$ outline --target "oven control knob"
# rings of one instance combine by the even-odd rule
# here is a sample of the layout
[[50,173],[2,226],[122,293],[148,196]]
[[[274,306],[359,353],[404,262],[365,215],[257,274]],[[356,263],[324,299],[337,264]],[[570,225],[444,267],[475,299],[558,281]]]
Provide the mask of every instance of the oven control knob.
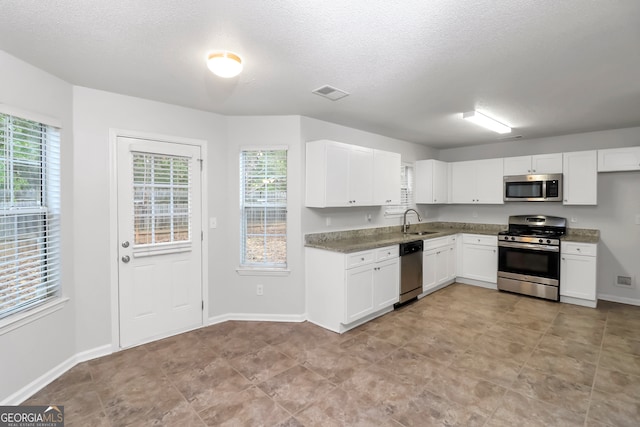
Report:
[[548,238],[546,242],[548,243],[546,244],[551,244],[551,240],[549,239]]
[[512,236],[511,239],[513,242],[515,239],[515,237]]
[[543,244],[542,243],[544,242],[543,239],[539,239],[539,243]]

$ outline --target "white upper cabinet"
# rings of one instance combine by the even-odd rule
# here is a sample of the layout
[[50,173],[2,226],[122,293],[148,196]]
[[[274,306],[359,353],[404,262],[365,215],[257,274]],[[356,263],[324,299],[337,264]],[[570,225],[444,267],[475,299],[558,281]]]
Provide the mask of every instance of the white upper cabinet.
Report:
[[[374,155],[372,149],[326,140],[307,142],[306,147],[306,193],[305,206],[312,207],[370,206],[374,204],[373,173]],[[395,171],[399,175],[399,166]]]
[[563,173],[563,158],[562,153],[553,153],[551,154],[545,154],[529,156],[523,156],[504,158],[504,176],[513,175],[540,174],[548,174]]
[[627,148],[606,149],[598,150],[598,172],[629,171],[640,170],[640,147],[625,147]]
[[448,163],[432,159],[427,160],[423,160],[415,162],[415,202],[427,204],[443,204],[449,202],[448,193]]
[[568,205],[597,205],[597,153],[594,149],[594,151],[568,152],[563,154],[563,204]]
[[396,205],[400,204],[400,195],[401,178],[400,174],[401,166],[401,157],[399,153],[390,152],[379,150],[374,150],[374,166],[373,170],[374,202],[377,205]]
[[470,204],[503,204],[503,158],[472,161],[455,162],[451,163],[451,203]]

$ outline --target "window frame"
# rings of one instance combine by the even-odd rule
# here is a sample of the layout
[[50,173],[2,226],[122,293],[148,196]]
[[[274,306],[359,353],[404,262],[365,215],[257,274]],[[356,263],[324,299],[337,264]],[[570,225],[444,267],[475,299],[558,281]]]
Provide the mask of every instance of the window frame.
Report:
[[[418,209],[415,200],[415,164],[412,162],[402,162],[400,174],[401,174],[400,187],[401,197],[400,204],[387,206],[384,213],[385,217],[390,218],[401,217],[407,209]],[[403,196],[402,196],[405,184],[407,187],[407,202],[403,202]],[[410,171],[410,174],[407,174],[406,171]],[[405,178],[407,179],[403,179],[403,173]]]
[[[43,241],[43,249],[38,249],[38,258],[33,267],[40,271],[39,282],[29,288],[43,295],[20,303],[16,302],[16,308],[6,311],[0,319],[0,335],[4,334],[58,310],[70,299],[62,297],[61,270],[61,223],[60,156],[62,141],[62,126],[58,120],[39,114],[35,114],[5,105],[0,105],[0,113],[8,120],[16,119],[33,123],[39,127],[38,135],[39,153],[38,165],[39,183],[36,190],[41,194],[28,206],[22,206],[12,197],[8,204],[0,207],[0,212],[7,220],[14,216],[17,222],[20,215],[39,215],[43,218],[35,222],[42,224],[37,239]],[[8,132],[5,139],[7,146],[15,147],[17,140]],[[19,234],[11,234],[11,240],[17,243],[25,236]],[[14,158],[3,157],[6,165],[16,162]],[[34,220],[29,223],[35,225]]]
[[[288,217],[288,186],[289,164],[289,150],[287,146],[246,146],[240,148],[239,155],[239,218],[240,222],[239,226],[240,230],[239,243],[239,266],[236,270],[239,275],[289,275],[288,262],[288,248],[289,250],[288,231],[289,224]],[[246,224],[247,218],[245,215],[249,207],[261,207],[258,205],[248,206],[245,196],[246,185],[244,173],[245,161],[245,153],[250,153],[252,152],[284,152],[284,158],[286,162],[285,175],[279,178],[284,179],[284,202],[280,196],[272,199],[276,201],[262,206],[266,209],[280,210],[284,210],[284,234],[279,235],[284,237],[285,246],[284,257],[284,262],[280,263],[274,262],[247,262]],[[265,229],[263,236],[268,239],[269,234]],[[266,199],[270,199],[269,195],[273,192],[268,193]]]

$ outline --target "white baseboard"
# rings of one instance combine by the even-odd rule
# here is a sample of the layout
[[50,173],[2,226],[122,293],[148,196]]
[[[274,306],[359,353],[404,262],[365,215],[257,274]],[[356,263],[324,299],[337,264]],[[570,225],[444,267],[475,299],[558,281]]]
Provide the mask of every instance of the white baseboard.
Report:
[[18,405],[58,378],[79,363],[110,354],[112,351],[111,345],[105,345],[99,347],[75,354],[28,384],[16,392],[6,398],[0,402],[0,406]]
[[640,306],[640,299],[634,298],[622,297],[614,295],[606,294],[601,294],[599,293],[597,297],[599,298],[597,299],[608,301],[622,303],[631,305]]
[[259,321],[282,322],[303,322],[307,320],[306,313],[295,315],[271,314],[247,313],[230,313],[222,315],[208,318],[208,325],[211,325],[231,320],[246,321]]

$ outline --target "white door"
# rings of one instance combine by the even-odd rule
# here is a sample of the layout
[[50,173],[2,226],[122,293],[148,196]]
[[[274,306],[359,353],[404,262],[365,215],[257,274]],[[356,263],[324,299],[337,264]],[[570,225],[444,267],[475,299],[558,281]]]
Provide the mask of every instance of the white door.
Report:
[[117,141],[119,270],[118,268],[120,347],[127,347],[184,331],[203,324],[202,293],[201,182],[200,147],[196,146],[139,139],[119,137]]

